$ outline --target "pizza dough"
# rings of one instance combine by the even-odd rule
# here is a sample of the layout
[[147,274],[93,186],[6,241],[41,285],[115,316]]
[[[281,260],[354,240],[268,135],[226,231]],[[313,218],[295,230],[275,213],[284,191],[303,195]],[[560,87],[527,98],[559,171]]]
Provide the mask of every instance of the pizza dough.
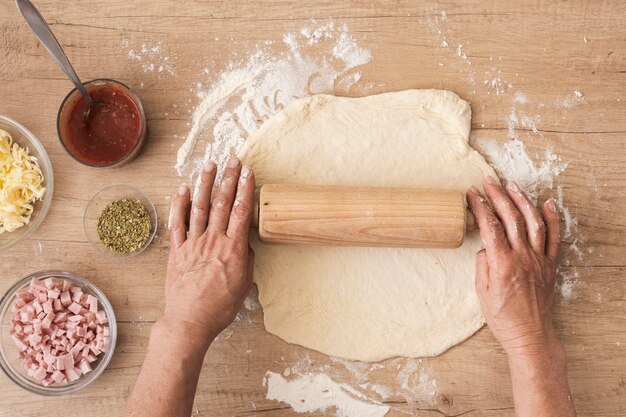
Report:
[[[464,244],[459,249],[410,249],[264,245],[254,238],[252,244],[256,252],[255,277],[267,331],[283,339],[334,356],[361,361],[376,361],[395,356],[418,357],[438,355],[476,332],[484,323],[474,286],[474,254],[483,246],[476,232],[468,235]],[[258,185],[266,183],[295,183],[299,184],[467,189],[472,184],[479,186],[486,175],[496,175],[482,156],[468,145],[471,114],[469,104],[452,92],[439,90],[408,90],[359,98],[348,98],[320,95],[299,99],[268,121],[249,138],[240,157],[254,169]]]

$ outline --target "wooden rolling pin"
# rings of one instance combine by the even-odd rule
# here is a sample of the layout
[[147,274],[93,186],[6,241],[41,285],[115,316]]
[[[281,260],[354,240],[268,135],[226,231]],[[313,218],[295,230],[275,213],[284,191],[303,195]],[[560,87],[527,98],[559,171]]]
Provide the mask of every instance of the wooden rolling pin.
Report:
[[410,247],[423,248],[455,248],[462,245],[466,232],[475,228],[474,218],[467,210],[464,196],[460,191],[397,188],[353,187],[311,186],[284,184],[265,184],[260,190],[257,209],[253,223],[258,228],[261,242],[271,244],[303,244],[349,246]]

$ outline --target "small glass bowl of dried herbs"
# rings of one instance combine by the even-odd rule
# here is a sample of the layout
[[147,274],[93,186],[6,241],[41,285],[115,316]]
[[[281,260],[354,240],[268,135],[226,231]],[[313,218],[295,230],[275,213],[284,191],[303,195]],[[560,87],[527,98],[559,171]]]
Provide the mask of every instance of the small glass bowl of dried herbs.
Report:
[[102,190],[93,197],[88,204],[84,216],[84,228],[87,239],[102,252],[114,257],[129,257],[139,254],[149,246],[156,233],[157,225],[157,214],[153,203],[143,192],[134,187],[126,185],[112,185]]

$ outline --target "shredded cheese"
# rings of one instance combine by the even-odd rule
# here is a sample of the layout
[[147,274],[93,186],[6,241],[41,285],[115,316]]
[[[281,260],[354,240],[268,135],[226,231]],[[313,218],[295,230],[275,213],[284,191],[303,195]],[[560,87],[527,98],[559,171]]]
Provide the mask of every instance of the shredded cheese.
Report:
[[41,200],[46,190],[42,185],[43,177],[37,158],[29,154],[28,149],[24,149],[14,142],[10,134],[0,128],[0,234],[15,231],[29,222],[34,209],[33,205],[37,200]]

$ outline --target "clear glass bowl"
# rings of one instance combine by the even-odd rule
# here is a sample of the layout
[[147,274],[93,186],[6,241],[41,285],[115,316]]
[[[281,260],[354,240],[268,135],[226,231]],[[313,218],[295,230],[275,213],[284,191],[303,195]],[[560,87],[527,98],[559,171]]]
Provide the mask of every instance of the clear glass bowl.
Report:
[[0,250],[5,249],[25,239],[33,233],[41,224],[46,216],[52,201],[53,191],[53,173],[52,166],[44,147],[38,139],[29,131],[23,126],[17,122],[7,117],[0,115],[0,129],[7,131],[12,137],[15,143],[28,150],[30,154],[38,158],[39,164],[44,177],[43,185],[46,187],[46,191],[41,201],[36,201],[34,205],[34,211],[30,218],[30,222],[18,229],[12,232],[5,232],[0,234]]
[[[29,392],[45,396],[57,396],[66,395],[77,391],[90,384],[100,376],[108,365],[113,355],[115,349],[117,333],[117,325],[115,315],[111,304],[102,291],[85,278],[70,272],[50,270],[33,273],[21,279],[10,287],[0,300],[0,367],[13,382]],[[109,322],[110,336],[108,348],[106,352],[98,357],[97,361],[91,364],[93,371],[73,382],[66,385],[52,385],[45,387],[27,375],[27,371],[18,356],[18,349],[11,338],[10,331],[11,306],[18,290],[28,286],[32,278],[42,280],[50,277],[54,277],[66,279],[83,288],[84,293],[95,296],[106,313]]]
[[113,167],[120,167],[130,162],[138,156],[142,149],[146,141],[148,129],[147,125],[147,121],[143,105],[138,95],[133,92],[129,87],[118,81],[110,79],[95,79],[83,83],[87,91],[91,93],[102,88],[110,88],[119,91],[130,98],[134,103],[139,113],[140,121],[139,132],[134,144],[127,154],[120,159],[109,163],[96,163],[92,161],[86,160],[76,148],[70,138],[70,134],[71,128],[69,122],[71,113],[78,101],[84,100],[79,91],[75,88],[70,91],[63,101],[59,109],[57,116],[57,133],[63,149],[75,160],[85,165],[92,167],[104,168]]
[[[89,242],[93,244],[100,252],[113,257],[121,258],[125,258],[137,255],[145,250],[151,243],[157,231],[157,213],[154,205],[148,196],[140,190],[132,186],[119,184],[107,187],[96,194],[89,202],[85,210],[83,222],[85,234]],[[151,229],[147,240],[140,248],[133,252],[129,253],[122,253],[111,250],[101,243],[97,231],[98,220],[102,212],[109,203],[126,198],[140,200],[145,207],[150,215],[151,221]]]

